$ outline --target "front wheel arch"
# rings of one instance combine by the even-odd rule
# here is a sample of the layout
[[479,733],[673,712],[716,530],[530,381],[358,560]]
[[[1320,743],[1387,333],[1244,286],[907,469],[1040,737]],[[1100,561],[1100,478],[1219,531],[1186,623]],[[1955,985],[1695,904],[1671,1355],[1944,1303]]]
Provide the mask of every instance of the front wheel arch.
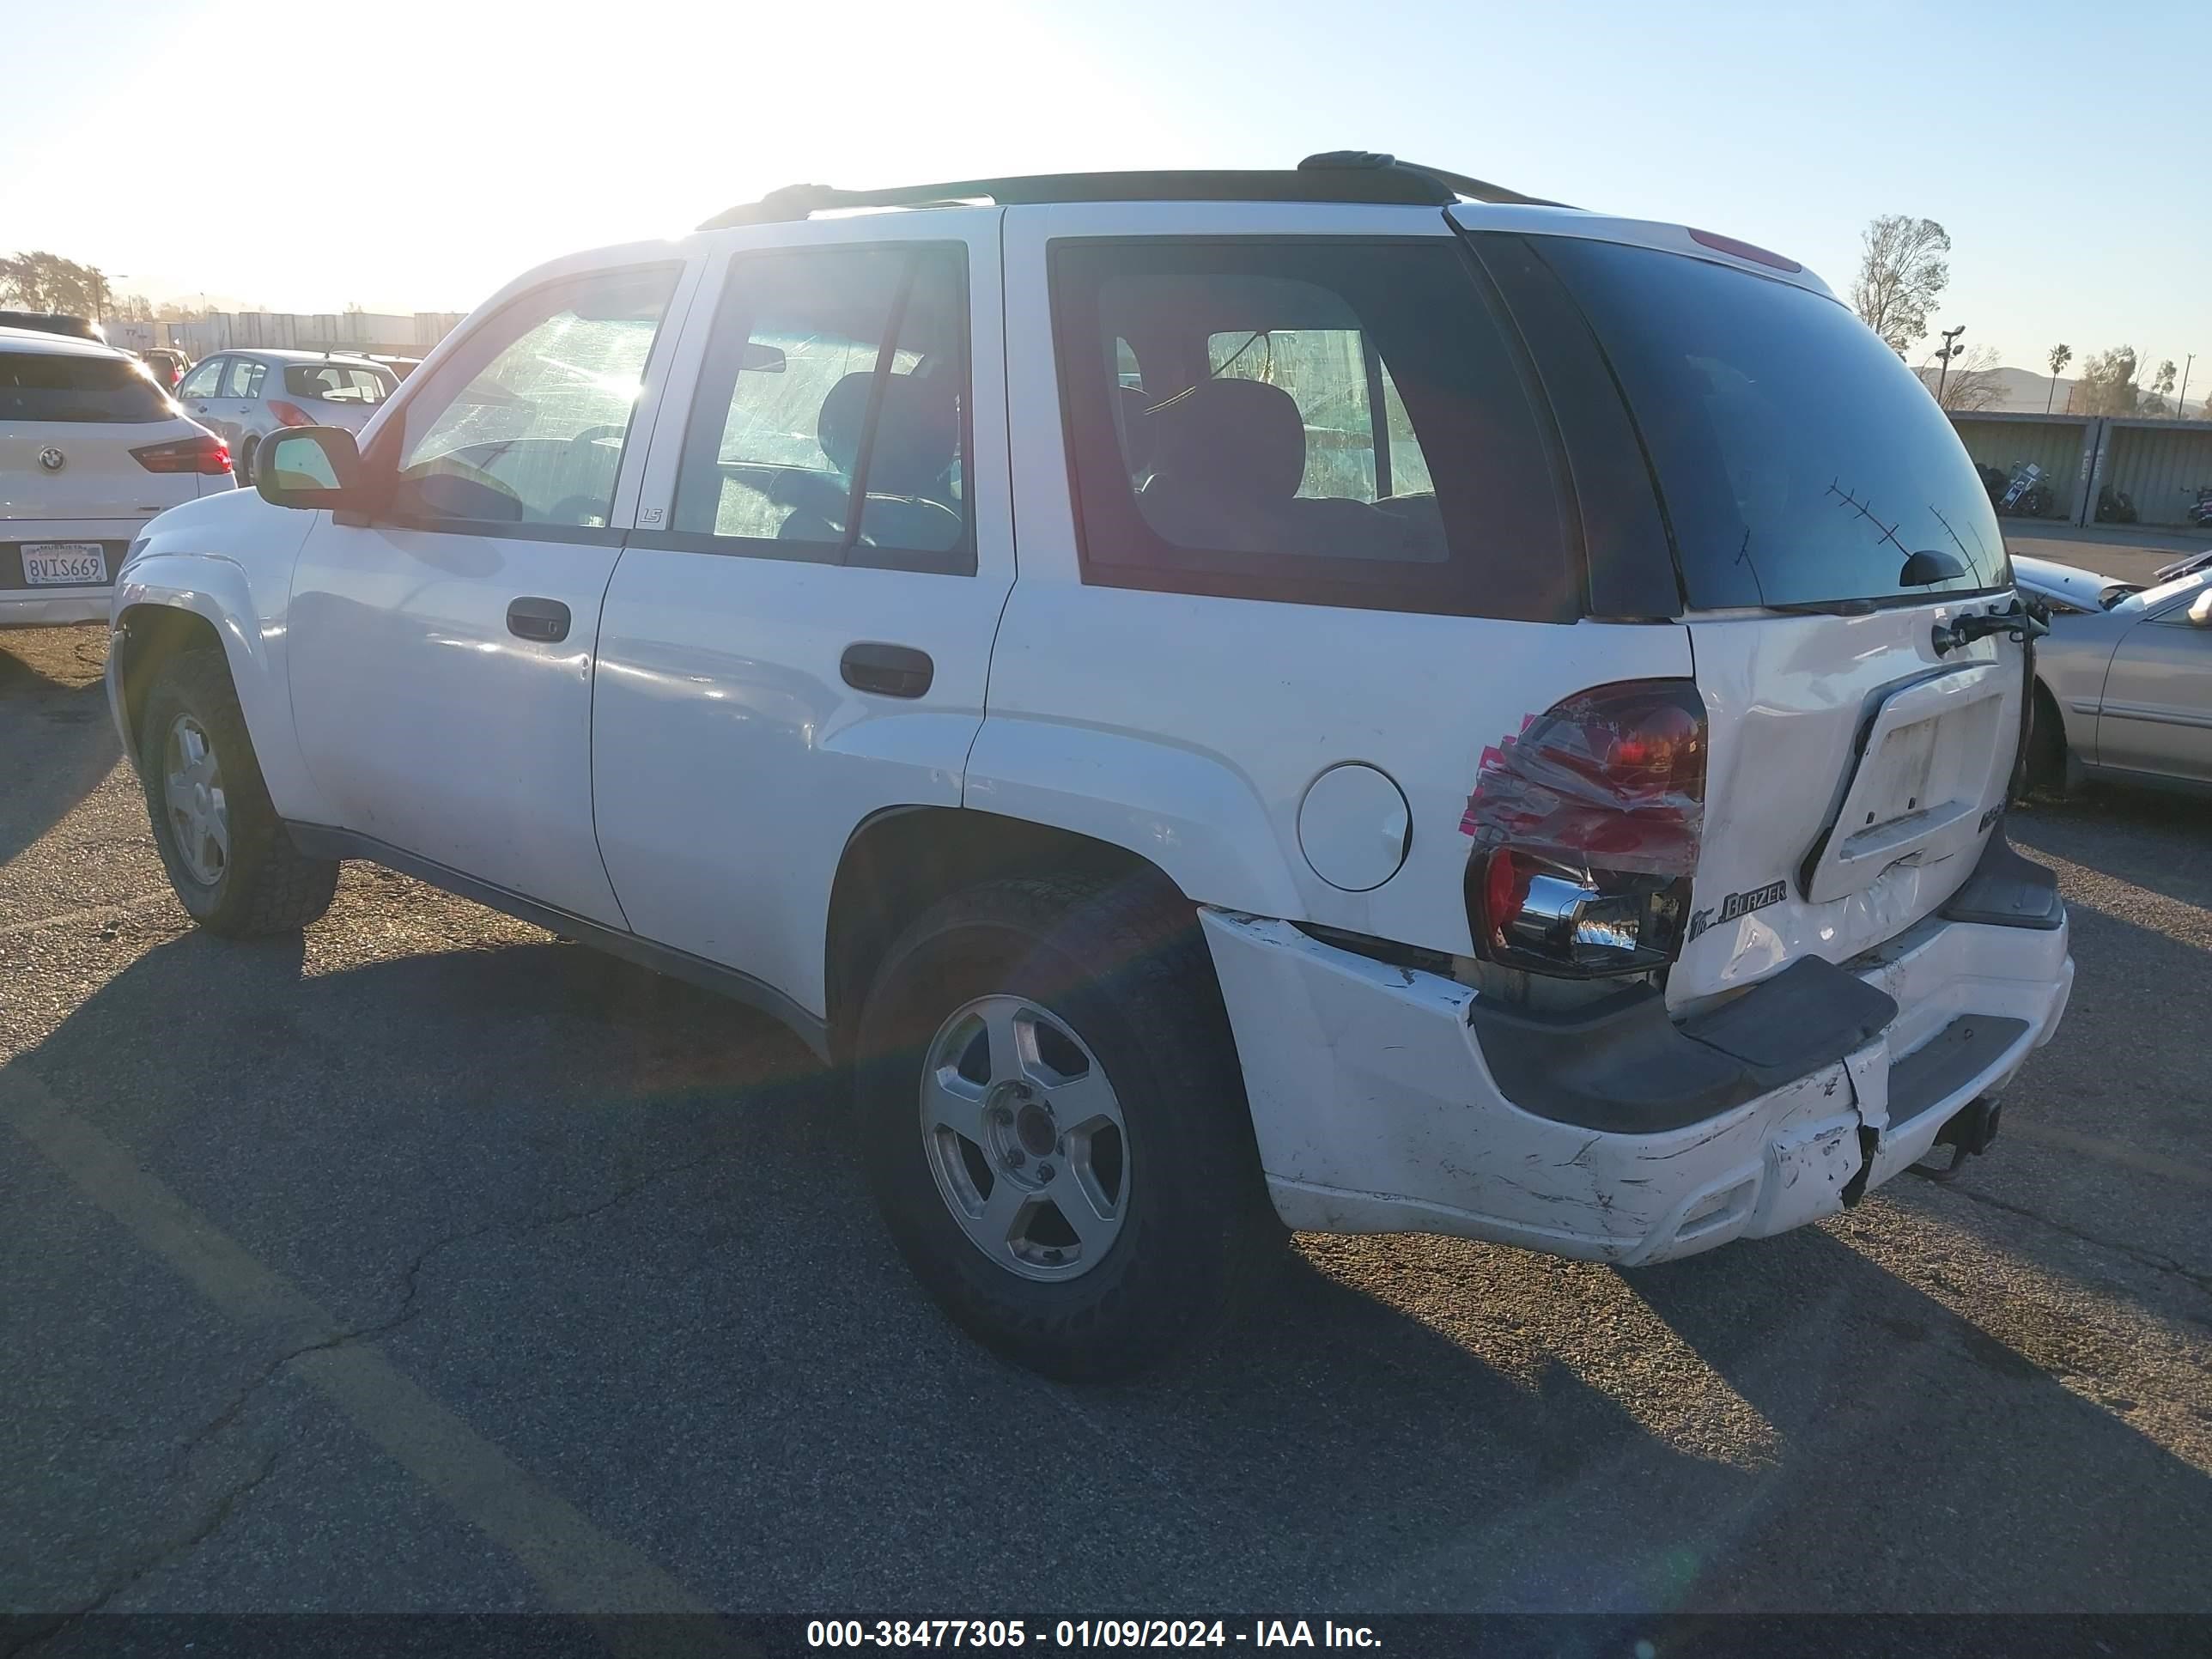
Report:
[[111,645],[117,667],[117,686],[131,755],[136,757],[143,730],[146,690],[163,663],[180,652],[202,648],[223,653],[223,641],[215,626],[199,613],[166,605],[149,604],[131,606],[116,617],[118,636]]
[[2079,764],[2072,751],[2058,701],[2039,678],[2033,684],[2028,759],[2025,787],[2062,795],[2070,788]]

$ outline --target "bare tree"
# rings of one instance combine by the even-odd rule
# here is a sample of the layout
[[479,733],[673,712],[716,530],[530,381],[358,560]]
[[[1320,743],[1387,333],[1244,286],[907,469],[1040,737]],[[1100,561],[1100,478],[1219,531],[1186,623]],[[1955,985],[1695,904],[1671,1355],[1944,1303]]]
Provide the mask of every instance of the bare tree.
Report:
[[[1946,375],[1939,375],[1934,368],[1923,368],[1920,375],[1937,396],[1940,406],[1949,413],[1969,413],[1989,409],[2004,400],[2005,393],[2000,374],[2000,356],[1996,348],[1984,344],[1968,349],[1961,345],[1953,347],[1958,356]],[[1939,350],[1930,361],[1942,357]]]
[[2047,360],[2051,378],[2051,386],[2046,397],[2046,413],[2050,412],[2051,404],[2054,398],[2058,376],[2073,357],[2073,352],[2070,345],[2062,343],[2053,346],[2050,352]]
[[2128,416],[2136,413],[2137,395],[2134,382],[2137,364],[2136,354],[2131,346],[2123,345],[2086,357],[2069,400],[2069,410],[2093,416]]
[[1852,304],[1859,317],[1902,357],[1928,332],[1927,320],[1948,284],[1951,240],[1944,228],[1934,221],[1900,215],[1885,215],[1870,221],[1863,234],[1862,263],[1852,289]]

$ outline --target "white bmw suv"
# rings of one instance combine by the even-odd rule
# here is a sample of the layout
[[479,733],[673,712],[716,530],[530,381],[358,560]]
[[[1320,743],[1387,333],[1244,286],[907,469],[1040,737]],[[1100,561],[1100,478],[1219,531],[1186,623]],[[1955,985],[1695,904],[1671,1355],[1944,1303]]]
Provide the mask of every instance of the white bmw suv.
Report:
[[1946,419],[1906,368],[1796,263],[1723,236],[1578,211],[1385,157],[1343,154],[1278,173],[1061,175],[859,193],[799,187],[721,216],[690,239],[580,253],[520,276],[441,345],[361,434],[312,427],[270,434],[253,494],[178,508],[155,522],[117,591],[110,694],[177,891],[203,926],[230,934],[301,927],[322,914],[343,859],[370,859],[733,996],[785,1023],[853,1081],[864,1159],[890,1230],[917,1275],[968,1329],[1054,1375],[1126,1373],[1164,1353],[1221,1308],[1278,1229],[1437,1231],[1632,1266],[1784,1231],[1838,1210],[1922,1158],[1986,1146],[2001,1091],[2060,1019],[2073,970],[2053,879],[2004,840],[2033,635],[1985,492]]
[[98,621],[110,615],[113,580],[131,541],[146,521],[171,506],[234,488],[229,453],[223,442],[188,418],[136,358],[103,343],[48,332],[0,327],[0,627]]

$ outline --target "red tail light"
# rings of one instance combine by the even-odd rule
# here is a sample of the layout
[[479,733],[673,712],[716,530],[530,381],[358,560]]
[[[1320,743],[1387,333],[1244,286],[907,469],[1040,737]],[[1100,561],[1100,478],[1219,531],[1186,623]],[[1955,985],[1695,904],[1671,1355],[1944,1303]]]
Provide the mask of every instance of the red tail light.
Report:
[[1486,754],[1462,827],[1477,843],[1468,872],[1468,896],[1476,951],[1488,960],[1537,972],[1581,978],[1644,971],[1672,961],[1679,949],[1700,844],[1705,776],[1706,713],[1694,686],[1687,681],[1642,681],[1602,686],[1565,700]]
[[283,425],[289,427],[308,426],[317,424],[315,419],[295,404],[285,400],[271,398],[268,406]]
[[209,476],[229,475],[233,468],[228,446],[212,435],[204,434],[132,449],[130,453],[143,468],[155,473],[190,473]]

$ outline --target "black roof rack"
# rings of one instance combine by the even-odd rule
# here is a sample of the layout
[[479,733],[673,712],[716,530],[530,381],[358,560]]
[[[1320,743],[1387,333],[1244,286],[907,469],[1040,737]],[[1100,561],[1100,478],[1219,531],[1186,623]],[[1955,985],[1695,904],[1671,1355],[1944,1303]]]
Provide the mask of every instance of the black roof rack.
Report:
[[842,190],[820,185],[794,185],[773,191],[757,202],[737,205],[699,225],[701,231],[803,220],[820,211],[878,207],[916,207],[981,202],[1000,205],[1155,200],[1300,202],[1445,206],[1462,198],[1497,204],[1561,205],[1472,178],[1368,152],[1337,151],[1309,156],[1291,170],[1113,172],[1044,174],[941,182],[873,190]]

